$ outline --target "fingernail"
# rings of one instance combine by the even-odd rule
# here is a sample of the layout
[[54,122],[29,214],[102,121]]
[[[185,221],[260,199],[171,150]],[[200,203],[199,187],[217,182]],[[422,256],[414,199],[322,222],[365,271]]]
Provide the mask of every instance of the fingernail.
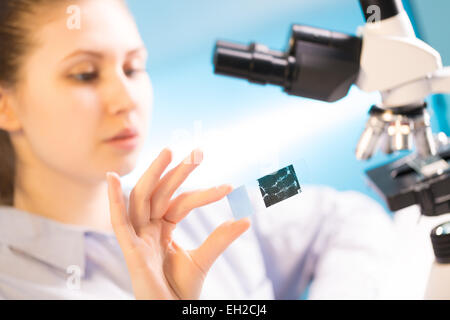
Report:
[[118,175],[117,174],[117,173],[109,171],[106,173],[106,177],[108,182],[114,177],[117,177],[115,178],[120,179]]
[[225,185],[222,185],[216,188],[221,192],[226,192],[228,193],[232,191],[233,189],[233,187],[232,186],[228,184],[223,184]]
[[242,218],[236,221],[236,223],[242,225],[246,225],[251,226],[251,221],[249,217],[245,217],[243,218]]
[[161,151],[160,155],[165,152],[170,154],[171,155],[172,154],[172,150],[168,147],[166,147]]
[[196,165],[201,163],[203,160],[203,151],[199,148],[198,148],[192,151],[191,158],[192,162],[190,163],[196,164]]

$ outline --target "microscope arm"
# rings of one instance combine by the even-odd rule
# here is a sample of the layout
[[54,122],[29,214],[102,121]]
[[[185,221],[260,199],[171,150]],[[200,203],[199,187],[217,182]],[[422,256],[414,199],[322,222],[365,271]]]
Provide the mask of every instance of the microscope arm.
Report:
[[426,97],[431,94],[440,94],[450,93],[450,67],[446,67],[441,69],[440,69],[429,75],[416,81],[412,81],[394,88],[381,92],[383,103],[392,107],[405,105],[416,102],[418,105]]
[[437,71],[436,73],[432,75],[430,82],[431,82],[431,89],[432,93],[450,93],[450,67],[446,67],[442,69]]

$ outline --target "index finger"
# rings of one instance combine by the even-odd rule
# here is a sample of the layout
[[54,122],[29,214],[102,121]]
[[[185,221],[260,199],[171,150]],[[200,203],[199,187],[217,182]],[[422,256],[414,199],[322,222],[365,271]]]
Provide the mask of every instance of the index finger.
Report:
[[201,162],[203,158],[203,152],[199,149],[194,149],[182,162],[168,172],[160,181],[157,188],[151,198],[151,219],[161,219],[164,215],[169,206],[170,201],[172,196],[189,175]]
[[131,222],[135,228],[139,228],[148,224],[150,220],[150,200],[153,192],[160,180],[162,174],[172,160],[172,153],[170,149],[166,148],[161,151],[161,152],[146,171],[141,177],[132,191],[131,190],[129,201]]

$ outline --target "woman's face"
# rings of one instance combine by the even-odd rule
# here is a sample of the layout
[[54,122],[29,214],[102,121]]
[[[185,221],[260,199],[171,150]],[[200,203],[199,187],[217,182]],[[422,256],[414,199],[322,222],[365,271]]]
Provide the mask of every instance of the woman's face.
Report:
[[[52,8],[50,21],[37,30],[33,35],[41,44],[26,57],[23,66],[24,80],[20,85],[20,94],[18,115],[22,128],[20,132],[33,156],[52,168],[85,180],[94,182],[104,179],[104,172],[112,170],[125,175],[133,169],[147,132],[153,97],[150,79],[145,70],[147,53],[134,21],[130,15],[119,1],[103,0],[88,1],[83,0]],[[105,142],[127,128],[136,129],[139,135],[134,146],[132,142],[124,145]],[[74,29],[74,12],[67,13],[69,5],[74,3],[80,8],[80,29]]]

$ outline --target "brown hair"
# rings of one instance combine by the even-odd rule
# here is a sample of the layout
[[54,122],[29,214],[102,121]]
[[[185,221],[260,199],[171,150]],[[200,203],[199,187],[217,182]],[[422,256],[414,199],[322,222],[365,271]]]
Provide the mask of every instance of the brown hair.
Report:
[[[0,85],[5,88],[10,87],[16,87],[21,79],[21,65],[24,58],[36,44],[32,41],[30,36],[33,29],[31,22],[37,23],[39,18],[45,18],[43,12],[36,9],[41,9],[48,5],[60,4],[64,1],[58,0],[0,0]],[[9,133],[0,128],[0,205],[13,205],[14,191],[15,165],[15,153],[11,141]]]
[[14,149],[13,148],[8,133],[0,129],[0,205],[6,205],[11,206],[13,205],[14,187],[15,161]]

